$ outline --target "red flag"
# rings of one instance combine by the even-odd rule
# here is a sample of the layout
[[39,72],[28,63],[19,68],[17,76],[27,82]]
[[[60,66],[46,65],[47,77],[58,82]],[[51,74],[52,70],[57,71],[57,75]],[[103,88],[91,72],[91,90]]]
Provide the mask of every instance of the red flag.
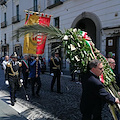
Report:
[[[44,52],[45,45],[47,36],[46,35],[38,34],[37,39],[37,43],[36,54],[43,54]],[[51,16],[49,16],[45,15],[44,17],[43,13],[39,18],[39,24],[43,26],[49,26],[50,24],[50,20]]]

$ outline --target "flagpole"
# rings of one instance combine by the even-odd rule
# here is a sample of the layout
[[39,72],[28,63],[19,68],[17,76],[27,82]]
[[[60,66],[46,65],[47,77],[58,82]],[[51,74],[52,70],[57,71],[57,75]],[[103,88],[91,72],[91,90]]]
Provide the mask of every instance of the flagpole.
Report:
[[38,15],[43,15],[43,13],[46,17],[46,15],[52,17],[54,16],[52,15],[48,15],[44,13],[35,12],[35,11],[24,10],[24,12],[29,13],[34,13]]

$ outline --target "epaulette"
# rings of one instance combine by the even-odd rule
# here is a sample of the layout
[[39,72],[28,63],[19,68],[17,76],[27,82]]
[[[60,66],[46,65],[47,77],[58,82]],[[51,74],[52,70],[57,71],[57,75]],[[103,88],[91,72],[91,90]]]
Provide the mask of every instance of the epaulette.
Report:
[[50,59],[53,60],[53,57]]
[[23,66],[22,65],[21,61],[20,63],[19,61],[19,67]]
[[9,63],[7,63],[7,67],[10,67],[11,64]]

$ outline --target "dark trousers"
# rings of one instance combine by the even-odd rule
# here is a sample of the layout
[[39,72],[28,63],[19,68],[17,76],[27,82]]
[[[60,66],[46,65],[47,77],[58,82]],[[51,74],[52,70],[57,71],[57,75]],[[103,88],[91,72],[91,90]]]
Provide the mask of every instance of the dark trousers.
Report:
[[27,87],[28,79],[28,72],[24,72],[26,73],[23,73],[23,84],[25,88]]
[[18,87],[18,79],[11,79],[9,80],[10,92],[11,102],[14,103],[16,91]]
[[53,92],[53,88],[57,77],[57,92],[60,92],[61,87],[60,86],[60,78],[61,72],[59,71],[55,71],[54,74],[51,84],[51,89]]
[[32,94],[32,95],[36,94],[34,92],[35,83],[37,83],[37,88],[36,93],[38,94],[40,90],[41,86],[41,82],[40,77],[35,78],[37,77],[33,78],[31,78],[31,82]]

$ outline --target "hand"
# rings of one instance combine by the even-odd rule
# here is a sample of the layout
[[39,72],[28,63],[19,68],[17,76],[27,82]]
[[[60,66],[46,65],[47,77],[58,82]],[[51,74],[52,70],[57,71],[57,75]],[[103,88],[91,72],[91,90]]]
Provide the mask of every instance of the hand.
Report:
[[120,102],[118,98],[115,98],[115,101],[118,105]]
[[20,78],[20,82],[23,83],[23,80],[21,79]]
[[40,58],[36,57],[36,61],[40,60],[38,59]]
[[63,72],[61,72],[61,75],[63,75]]
[[52,73],[49,75],[54,76],[54,73]]
[[120,92],[117,93],[120,95]]
[[9,83],[7,79],[5,82],[6,85],[9,85]]
[[38,74],[36,74],[36,79],[38,76]]

